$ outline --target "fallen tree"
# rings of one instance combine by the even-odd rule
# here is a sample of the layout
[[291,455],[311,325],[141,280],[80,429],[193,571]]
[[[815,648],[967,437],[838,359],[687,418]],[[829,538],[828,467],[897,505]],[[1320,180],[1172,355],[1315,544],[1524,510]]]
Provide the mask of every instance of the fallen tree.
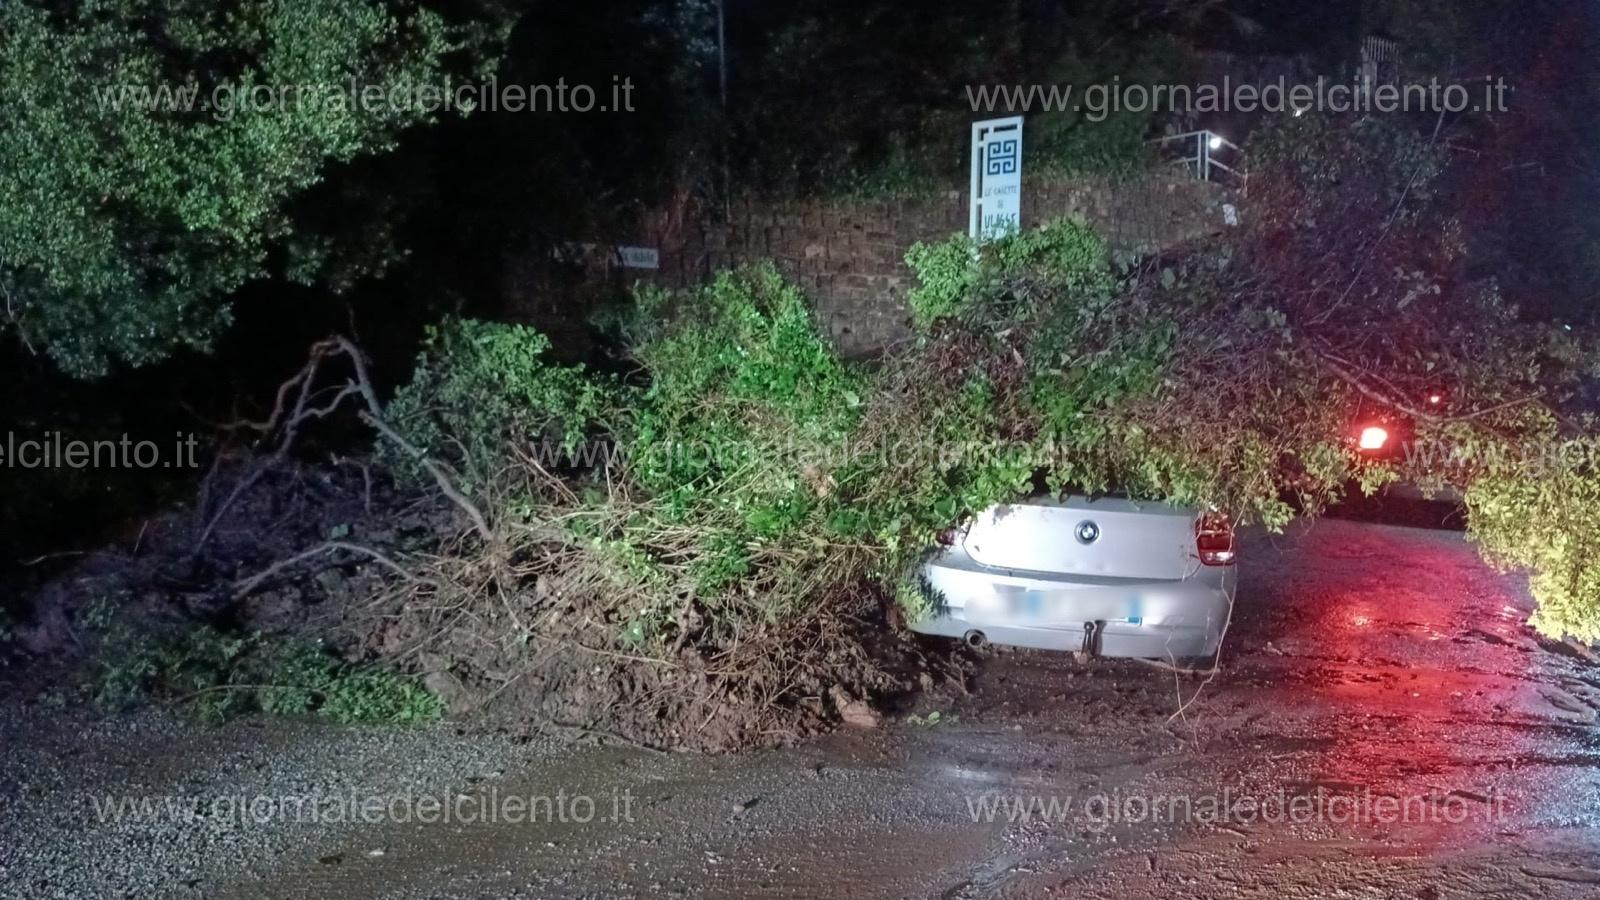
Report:
[[[1600,557],[1596,557],[1594,417],[1583,405],[1583,385],[1597,374],[1594,336],[1569,325],[1526,319],[1491,280],[1470,280],[1446,199],[1432,190],[1448,161],[1439,130],[1420,134],[1380,119],[1330,120],[1312,114],[1269,124],[1253,140],[1250,194],[1240,227],[1127,268],[1116,291],[1074,291],[1064,274],[1087,251],[1040,231],[979,249],[960,238],[912,251],[923,285],[910,297],[923,342],[894,366],[911,391],[984,390],[986,414],[1032,447],[1028,464],[1060,486],[1128,492],[1226,511],[1238,521],[1279,529],[1294,515],[1315,515],[1352,490],[1367,492],[1404,480],[1431,492],[1449,485],[1465,494],[1470,534],[1496,565],[1529,570],[1538,606],[1531,623],[1550,637],[1600,641]],[[1402,444],[1396,452],[1373,456],[1355,446],[1357,433],[1381,426]]]
[[[393,431],[462,474],[509,546],[522,580],[545,584],[564,599],[506,617],[506,635],[627,665],[603,670],[638,683],[607,694],[616,703],[643,696],[662,722],[679,722],[686,670],[709,679],[693,708],[730,718],[753,702],[773,715],[824,707],[833,658],[872,665],[858,643],[882,627],[842,628],[838,596],[895,598],[891,619],[922,613],[930,601],[909,577],[933,533],[961,515],[1038,490],[1123,491],[1226,512],[1240,523],[1280,528],[1296,515],[1315,515],[1350,491],[1372,491],[1401,479],[1466,491],[1473,533],[1496,563],[1534,567],[1539,629],[1591,641],[1600,636],[1589,542],[1593,468],[1588,456],[1557,469],[1526,465],[1556,444],[1584,441],[1589,422],[1568,407],[1594,363],[1574,332],[1522,319],[1491,283],[1463,281],[1452,224],[1430,189],[1445,161],[1436,140],[1370,120],[1335,122],[1310,117],[1269,129],[1258,142],[1246,225],[1161,258],[1117,266],[1090,228],[1064,221],[976,248],[960,237],[911,251],[920,282],[909,298],[919,337],[869,370],[844,363],[815,329],[804,298],[769,267],[723,274],[701,291],[644,293],[619,334],[637,373],[623,379],[544,362],[544,338],[523,327],[459,321],[440,327],[409,385],[384,409]],[[1408,438],[1404,453],[1380,457],[1361,452],[1353,435],[1375,421]],[[1542,503],[1554,510],[1536,547],[1514,537]],[[894,678],[835,684],[844,693],[894,690]],[[503,584],[447,608],[482,611]],[[537,688],[552,698],[572,689],[542,670]],[[547,629],[588,621],[583,638]],[[455,561],[467,571],[488,557],[478,551]]]
[[[455,319],[436,327],[409,382],[383,404],[355,345],[338,337],[319,343],[263,425],[266,470],[281,464],[301,425],[349,406],[378,434],[377,466],[457,516],[427,545],[390,549],[332,535],[237,577],[224,603],[243,604],[256,592],[333,560],[360,561],[380,582],[339,608],[338,643],[347,655],[416,671],[458,711],[505,717],[565,735],[606,735],[645,745],[722,749],[782,741],[840,721],[873,722],[875,706],[963,673],[958,650],[931,652],[896,625],[933,603],[912,576],[934,533],[964,514],[1039,491],[1119,491],[1211,509],[1274,529],[1342,498],[1403,479],[1464,490],[1473,533],[1493,562],[1532,569],[1539,629],[1592,642],[1599,636],[1592,422],[1570,406],[1593,361],[1576,332],[1522,319],[1491,284],[1462,282],[1452,230],[1429,189],[1440,163],[1434,142],[1372,122],[1291,121],[1259,141],[1245,225],[1160,258],[1118,264],[1091,228],[1065,221],[976,247],[960,237],[912,249],[914,340],[869,368],[843,361],[816,327],[806,298],[768,265],[721,274],[703,289],[641,292],[618,328],[622,375],[550,362],[548,339],[528,327]],[[1403,454],[1363,454],[1352,436],[1373,421],[1408,437]]]

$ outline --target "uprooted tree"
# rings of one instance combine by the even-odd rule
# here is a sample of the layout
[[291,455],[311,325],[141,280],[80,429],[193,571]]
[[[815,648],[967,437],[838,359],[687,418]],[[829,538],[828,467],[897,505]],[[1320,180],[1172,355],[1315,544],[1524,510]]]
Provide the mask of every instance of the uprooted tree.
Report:
[[[1311,116],[1270,127],[1254,144],[1252,194],[1243,226],[1169,256],[1116,271],[1102,243],[1084,226],[1064,222],[975,249],[961,238],[911,251],[921,282],[909,299],[921,337],[869,372],[846,364],[819,337],[797,292],[768,270],[725,275],[706,290],[675,296],[646,291],[624,338],[646,375],[638,385],[539,363],[541,338],[521,328],[462,322],[444,328],[391,412],[442,453],[453,445],[477,481],[506,460],[504,447],[603,438],[626,453],[609,455],[653,508],[620,532],[629,538],[692,526],[693,552],[600,541],[638,572],[660,578],[665,563],[703,601],[729,589],[756,598],[773,614],[805,603],[814,584],[877,576],[893,583],[929,534],[959,514],[1028,490],[1041,472],[1055,488],[1118,490],[1227,510],[1241,521],[1280,527],[1296,512],[1314,514],[1353,484],[1369,490],[1399,478],[1468,488],[1476,533],[1505,562],[1533,564],[1503,545],[1494,513],[1520,486],[1581,477],[1582,469],[1523,468],[1550,442],[1581,439],[1586,425],[1566,408],[1593,362],[1572,331],[1520,318],[1491,282],[1461,282],[1455,229],[1432,190],[1446,158],[1434,141],[1373,119],[1338,123]],[[1409,422],[1412,450],[1398,459],[1367,459],[1349,440],[1354,425],[1373,415]],[[1543,590],[1540,624],[1586,638],[1597,632]],[[672,609],[638,610],[646,626]]]
[[[1159,258],[1117,264],[1091,228],[1065,221],[977,247],[960,238],[911,250],[920,285],[908,297],[918,338],[870,368],[842,360],[817,329],[805,297],[768,265],[722,274],[703,289],[641,292],[617,332],[633,370],[623,376],[549,362],[545,336],[527,327],[455,319],[436,328],[411,380],[380,410],[365,373],[331,397],[355,396],[380,434],[380,459],[403,481],[444,493],[472,525],[440,552],[413,560],[375,613],[409,649],[444,660],[492,697],[514,692],[556,725],[712,746],[773,739],[831,712],[848,715],[862,697],[903,691],[926,660],[883,619],[923,613],[929,600],[909,577],[933,533],[961,515],[1038,490],[1115,491],[1227,511],[1236,521],[1280,528],[1297,514],[1314,515],[1350,489],[1369,491],[1398,479],[1465,489],[1472,532],[1494,562],[1533,569],[1537,627],[1549,634],[1600,639],[1600,602],[1594,556],[1596,477],[1591,422],[1567,407],[1593,362],[1573,332],[1522,320],[1491,284],[1461,282],[1454,231],[1431,189],[1444,160],[1432,141],[1375,121],[1331,122],[1308,116],[1268,129],[1255,144],[1252,194],[1241,227]],[[1405,429],[1406,453],[1374,459],[1354,446],[1353,427],[1377,419]],[[350,345],[332,341],[321,349],[359,359]]]

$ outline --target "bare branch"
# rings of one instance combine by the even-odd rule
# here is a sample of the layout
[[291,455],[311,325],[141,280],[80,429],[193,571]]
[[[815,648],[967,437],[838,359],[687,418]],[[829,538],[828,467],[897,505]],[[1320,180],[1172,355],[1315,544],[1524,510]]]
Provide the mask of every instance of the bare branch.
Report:
[[441,587],[437,581],[417,575],[378,550],[349,542],[341,541],[327,541],[317,546],[278,561],[252,576],[237,582],[232,598],[236,601],[248,595],[273,576],[305,560],[330,552],[343,551],[365,555],[387,569],[412,582]]
[[[279,437],[272,452],[253,466],[234,486],[227,496],[209,516],[195,544],[195,553],[203,548],[233,504],[271,469],[286,459],[302,427],[306,422],[325,418],[339,409],[348,398],[359,395],[366,409],[358,411],[359,418],[411,457],[429,473],[442,493],[468,516],[476,532],[487,542],[494,538],[483,512],[458,489],[443,468],[422,450],[404,440],[382,417],[382,405],[371,382],[363,355],[353,343],[342,336],[336,335],[313,344],[303,368],[278,388],[273,412],[265,422],[241,421],[230,427],[259,431],[268,436],[277,433]],[[316,378],[325,361],[340,356],[348,357],[356,377],[335,388],[316,390]],[[326,390],[333,390],[332,397],[318,404]]]

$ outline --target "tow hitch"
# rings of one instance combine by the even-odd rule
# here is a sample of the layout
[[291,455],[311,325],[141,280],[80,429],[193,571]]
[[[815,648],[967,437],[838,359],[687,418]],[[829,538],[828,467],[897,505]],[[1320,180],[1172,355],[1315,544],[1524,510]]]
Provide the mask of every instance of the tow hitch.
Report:
[[1084,622],[1084,632],[1082,646],[1080,652],[1085,657],[1099,656],[1101,651],[1101,639],[1105,624],[1103,620],[1093,620]]

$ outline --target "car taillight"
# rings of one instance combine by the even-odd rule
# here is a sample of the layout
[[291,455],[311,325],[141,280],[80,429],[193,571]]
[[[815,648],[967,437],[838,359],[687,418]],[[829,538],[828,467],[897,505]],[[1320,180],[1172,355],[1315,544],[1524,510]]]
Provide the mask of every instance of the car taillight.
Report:
[[1382,450],[1389,441],[1389,433],[1387,429],[1377,426],[1370,426],[1363,429],[1359,437],[1358,446],[1362,451],[1375,451]]
[[1200,517],[1196,523],[1196,550],[1202,564],[1209,566],[1224,566],[1234,564],[1236,555],[1233,544],[1233,529],[1227,517],[1216,514],[1209,514]]

